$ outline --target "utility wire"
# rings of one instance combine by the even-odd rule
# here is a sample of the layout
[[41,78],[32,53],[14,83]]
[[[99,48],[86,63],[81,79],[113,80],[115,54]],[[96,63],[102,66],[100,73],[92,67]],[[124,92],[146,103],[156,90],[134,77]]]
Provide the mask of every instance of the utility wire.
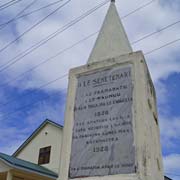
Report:
[[63,32],[79,22],[83,19],[85,18],[109,2],[109,0],[106,0],[95,7],[91,9],[77,18],[71,21],[62,27],[57,29],[56,31],[50,34],[45,38],[40,41],[24,51],[15,57],[9,60],[8,62],[1,66],[0,72],[1,72],[7,69],[14,64],[19,61],[24,57],[37,49],[48,42],[49,41],[57,36]]
[[[44,40],[46,39],[44,39],[41,41],[34,45],[29,48],[12,59],[5,64],[1,66],[5,66],[6,67],[3,67],[5,68],[0,69],[0,73],[1,72],[8,68],[12,65],[19,61],[20,60],[24,57],[32,52],[43,45],[44,44],[43,40]],[[122,17],[122,19],[127,17],[140,10],[143,8],[147,7],[149,5],[155,1],[156,0],[152,0],[154,1],[151,1],[146,4],[139,7],[126,15]],[[52,39],[51,38],[49,39],[48,40],[48,41]],[[9,63],[13,61],[14,61],[13,63]],[[52,34],[50,36],[54,34],[52,32]],[[34,48],[31,50],[29,49]],[[48,35],[47,39],[49,37]],[[40,43],[39,45],[37,44]],[[35,46],[38,45],[37,47]],[[24,55],[22,54],[25,53]],[[54,33],[56,33],[55,31]],[[52,38],[54,38],[53,36]],[[42,45],[41,43],[42,42]],[[6,66],[5,65],[8,65]]]
[[132,42],[131,45],[133,45],[139,42],[152,36],[165,30],[180,23],[180,20],[177,21],[172,23],[158,30],[148,34],[144,36],[139,39]]
[[[34,70],[40,66],[52,60],[63,53],[64,52],[72,48],[88,39],[97,34],[100,31],[97,31],[93,33],[82,39],[69,47],[66,48],[62,50],[53,56],[42,62],[38,64],[32,68],[26,71],[14,78],[9,81],[2,84],[0,84],[0,87],[2,87],[16,80],[25,75],[25,74],[30,72]],[[164,27],[158,30],[148,34],[135,41],[134,41],[130,44],[133,45],[150,37],[167,29],[178,24],[179,22],[180,24],[180,21],[177,21]]]
[[[44,61],[39,64],[35,66],[29,70],[21,74],[12,80],[11,80],[7,83],[2,84],[2,85],[0,85],[1,88],[2,86],[3,85],[5,85],[12,81],[17,79],[22,76],[26,73],[32,71],[41,65],[42,65],[49,61],[58,56],[64,52],[72,48],[82,42],[88,39],[98,33],[100,31],[98,31],[94,33],[81,40],[69,47],[65,49],[60,51],[60,52]],[[152,50],[154,51],[158,50],[156,49]],[[147,54],[151,53],[149,52],[145,53]],[[170,44],[174,42],[174,41],[170,43],[167,44]],[[174,25],[178,23],[173,23]],[[8,104],[6,103],[4,104],[2,105],[4,105]],[[141,38],[141,40],[143,39],[145,38]],[[157,31],[160,32],[160,31],[161,30]],[[169,27],[168,25],[167,27]],[[163,29],[165,29],[164,27]]]
[[25,31],[20,35],[12,41],[6,45],[2,48],[0,49],[0,53],[4,51],[6,49],[11,45],[13,44],[21,38],[26,34],[32,30],[37,26],[43,22],[49,17],[55,13],[71,1],[72,0],[69,0],[67,1],[63,4],[61,5],[46,16],[37,22],[32,26]]
[[1,24],[0,23],[0,27],[8,24],[12,22],[17,21],[17,20],[25,17],[40,11],[41,10],[42,10],[49,7],[57,4],[63,1],[64,0],[59,0],[57,1],[56,1],[52,3],[47,4],[47,5],[37,9],[31,11],[27,13],[20,16],[17,16],[17,17],[10,20]]
[[0,4],[0,8],[1,8],[15,1],[16,0],[12,0],[10,1],[5,3],[1,5]]
[[154,53],[154,52],[166,47],[173,44],[178,42],[179,40],[180,42],[180,38],[175,40],[174,40],[163,45],[159,47],[145,53],[144,55],[148,55]]
[[23,0],[19,0],[15,1],[17,0],[13,0],[11,1],[10,1],[6,3],[5,4],[0,6],[0,11],[5,9],[15,4],[20,2],[21,1]]
[[0,84],[0,86],[1,88],[10,83],[13,82],[18,79],[25,75],[25,74],[33,71],[44,64],[54,59],[59,56],[63,53],[71,49],[76,46],[92,37],[100,31],[96,31],[98,32],[95,32],[89,35],[75,43],[68,47],[64,49],[59,51],[59,52],[45,60],[31,68],[29,70],[22,73],[9,81],[2,84]]
[[9,4],[10,3],[14,2],[16,0],[12,0],[10,1],[5,3],[1,5],[0,4],[0,8],[1,8]]
[[[85,12],[85,16],[84,15],[82,16],[81,15],[79,19],[78,17],[78,21],[79,21],[82,19],[80,18],[83,18],[91,14],[91,13],[95,11],[99,8],[106,4],[106,3],[110,0],[106,1],[92,9],[86,13]],[[5,104],[0,104],[3,105],[7,105],[7,103],[3,103]],[[75,21],[72,23],[77,22],[77,21],[76,21]],[[45,86],[47,86],[46,84]],[[91,36],[92,36],[92,35],[91,34]],[[12,98],[12,100],[13,100],[13,99]],[[12,102],[12,101],[11,100],[11,102]]]
[[[41,100],[33,102],[34,103],[30,103],[24,106],[17,108],[16,111],[12,111],[4,115],[2,115],[4,119],[5,117],[7,119],[9,116],[10,115],[12,115],[19,111],[23,110],[29,107],[33,107],[32,106],[41,102],[47,99],[51,98],[51,95],[47,95],[46,97],[41,98]],[[68,89],[62,89],[62,91],[66,90]]]
[[122,17],[123,18],[125,18],[131,15],[144,8],[150,5],[156,1],[158,0],[152,0],[143,5],[134,10]]
[[[41,86],[37,89],[35,91],[41,90],[42,88],[47,87],[47,86],[56,82],[63,79],[64,78],[68,76],[68,74],[64,74],[66,75],[63,75],[57,78],[56,79],[49,82]],[[16,109],[15,111],[9,112],[6,114],[2,114],[4,115],[0,114],[0,118],[2,115],[4,117],[5,115],[5,117],[13,114],[16,113],[16,112],[21,110],[27,107],[28,106],[29,108],[29,106],[37,103],[38,102],[34,102],[29,104]],[[48,96],[48,98],[52,96],[48,95],[45,99],[44,97],[42,100],[47,99],[47,98]],[[30,92],[25,95],[33,94],[32,93],[32,92]],[[65,88],[64,90],[66,90]]]
[[[3,65],[1,67],[0,72],[4,71],[5,70],[14,64],[19,61],[23,58],[31,53],[43,45],[48,41],[52,39],[53,38],[55,37],[50,38],[52,37],[51,36],[55,35],[56,37],[56,34],[60,29],[59,29],[57,30],[53,33],[49,35],[44,39],[43,39],[29,48],[19,54],[13,58],[11,59]],[[123,17],[121,18],[123,19],[129,16],[141,9],[147,7],[147,5],[147,3],[145,7],[145,5],[141,6],[129,13]],[[72,20],[71,22],[67,24],[63,27],[61,29],[62,29],[69,25],[70,24],[74,22]],[[148,3],[150,6],[150,4],[155,1],[151,1]],[[74,20],[74,21],[79,19],[78,18]],[[81,18],[80,16],[79,18]]]
[[[72,48],[86,40],[90,38],[99,32],[100,31],[97,31],[91,34],[79,41],[69,47],[66,48],[62,50],[53,56],[43,61],[30,69],[29,70],[22,73],[9,81],[2,84],[0,84],[0,87],[2,87],[16,80],[25,75],[25,74],[30,72],[36,69],[40,66],[52,60],[60,55],[64,52]],[[133,44],[137,43],[153,35],[162,31],[175,25],[180,22],[180,21],[176,21],[178,22],[173,23],[162,28],[157,31],[154,32],[147,35],[146,35],[138,40],[137,40],[131,43]],[[124,18],[128,17],[127,14]],[[130,16],[133,13],[129,13]],[[137,11],[132,11],[135,12]]]
[[[147,55],[154,53],[154,52],[166,47],[179,41],[180,41],[180,37],[179,39],[173,41],[165,44],[162,46],[158,48],[156,48],[150,51],[145,53],[144,55],[146,56]],[[56,79],[46,83],[35,89],[37,90],[34,91],[37,91],[45,87],[46,87],[55,82],[68,76],[68,74],[65,74],[57,78]],[[15,100],[17,99],[13,98],[11,100],[3,104],[1,104],[3,107],[9,104]],[[24,95],[22,96],[25,96],[33,93],[34,92],[30,92],[28,93],[27,93]],[[14,111],[13,112],[13,113],[17,111],[16,110]],[[10,114],[8,113],[7,113],[8,115]]]
[[23,13],[24,13],[24,11],[31,7],[37,0],[34,0],[29,4],[17,14],[16,15],[16,16],[8,21],[8,23],[4,23],[4,25],[2,26],[0,26],[0,30],[4,29],[8,24],[14,21],[17,17]]

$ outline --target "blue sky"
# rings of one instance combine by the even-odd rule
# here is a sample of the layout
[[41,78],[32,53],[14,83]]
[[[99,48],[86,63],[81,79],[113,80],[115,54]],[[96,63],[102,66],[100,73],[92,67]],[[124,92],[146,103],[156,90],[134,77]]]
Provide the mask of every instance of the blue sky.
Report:
[[[22,59],[5,70],[1,71],[5,64],[13,59],[16,60],[18,55],[38,42],[83,13],[92,8],[104,0],[76,0],[76,2],[72,1],[58,11],[10,46],[2,51],[0,50],[0,135],[0,152],[12,154],[16,149],[38,126],[43,121],[47,118],[57,122],[63,124],[67,84],[67,76],[54,82],[54,80],[67,74],[70,68],[85,64],[91,51],[97,35],[93,36],[85,41],[62,53],[58,56],[39,66],[31,72],[29,70],[53,56],[59,52],[100,29],[109,4],[104,6],[86,18],[57,36],[50,41],[28,55],[23,57]],[[157,94],[159,116],[161,135],[161,139],[165,170],[173,179],[178,180],[180,177],[171,175],[180,173],[180,92],[180,58],[179,51],[180,41],[147,55],[146,58],[156,90]],[[132,14],[122,20],[130,42],[133,42],[148,34],[158,30],[174,22],[180,20],[180,5],[178,0],[154,0],[150,5]],[[36,23],[66,1],[65,0],[55,5],[20,19],[9,24],[2,29],[0,25],[0,49],[19,36]],[[162,46],[167,43],[180,38],[179,23],[171,27],[137,43],[132,46],[134,51],[141,50],[145,53]],[[120,16],[122,17],[139,7],[149,2],[148,0],[130,0],[120,0],[116,3]],[[3,10],[0,9],[0,24],[12,19],[25,7],[33,1],[23,1]],[[23,13],[25,14],[55,1],[43,0],[37,0]],[[3,0],[0,5],[7,1]],[[20,74],[29,71],[24,75]],[[20,78],[15,78],[21,76]]]

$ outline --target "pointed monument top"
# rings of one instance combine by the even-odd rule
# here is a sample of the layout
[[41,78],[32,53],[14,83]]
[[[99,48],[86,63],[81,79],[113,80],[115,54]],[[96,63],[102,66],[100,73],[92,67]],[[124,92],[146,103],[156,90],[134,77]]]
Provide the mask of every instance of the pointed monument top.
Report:
[[111,0],[110,6],[104,21],[97,39],[92,51],[88,60],[88,64],[89,63],[100,61],[117,56],[124,54],[126,54],[132,52],[132,49],[124,29],[118,14],[115,4],[115,0]]

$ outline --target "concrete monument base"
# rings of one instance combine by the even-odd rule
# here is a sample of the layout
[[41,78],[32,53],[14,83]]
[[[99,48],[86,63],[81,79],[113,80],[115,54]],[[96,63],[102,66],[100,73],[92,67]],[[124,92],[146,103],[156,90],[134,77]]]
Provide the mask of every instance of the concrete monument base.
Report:
[[156,97],[154,87],[142,52],[135,52],[124,55],[89,64],[76,68],[70,70],[67,104],[66,109],[64,130],[60,172],[60,180],[76,179],[99,180],[163,180],[163,171],[161,149],[159,139],[159,130],[156,103]]

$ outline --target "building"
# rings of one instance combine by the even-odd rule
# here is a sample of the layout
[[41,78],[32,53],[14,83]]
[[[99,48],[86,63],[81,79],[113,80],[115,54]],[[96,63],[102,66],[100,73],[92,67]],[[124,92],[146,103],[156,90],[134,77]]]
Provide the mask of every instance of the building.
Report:
[[[60,125],[52,121],[47,119],[34,131],[31,135],[15,152],[12,156],[7,155],[0,152],[0,180],[57,180],[60,173],[59,169],[61,158],[61,147],[63,132],[63,127]],[[165,180],[171,180],[171,179],[165,176]]]
[[0,153],[0,180],[11,180],[13,176],[13,180],[21,180],[19,179],[31,180],[30,177],[34,180],[46,180],[57,179],[59,172],[60,155],[61,149],[61,143],[63,132],[62,126],[56,123],[49,120],[45,120],[32,134],[16,151],[11,157],[5,154]]

